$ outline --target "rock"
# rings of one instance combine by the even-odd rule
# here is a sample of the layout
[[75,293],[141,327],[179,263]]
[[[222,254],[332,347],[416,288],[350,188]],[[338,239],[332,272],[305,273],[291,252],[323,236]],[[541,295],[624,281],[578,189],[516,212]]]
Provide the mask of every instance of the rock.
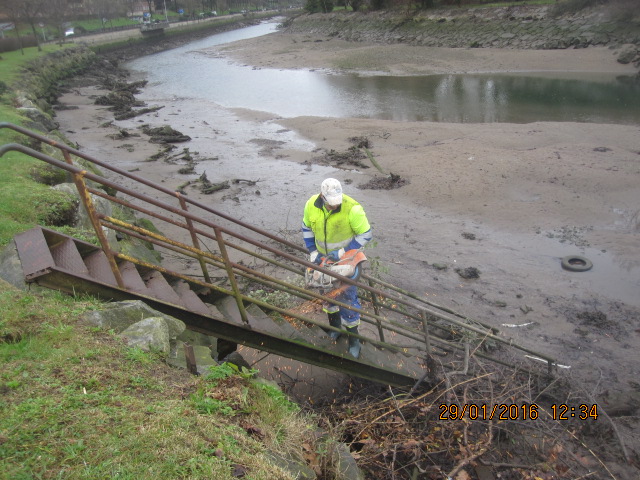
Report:
[[340,478],[342,480],[364,480],[364,474],[357,465],[346,444],[342,443],[338,443],[335,448],[334,455],[335,453],[335,464],[334,466],[337,472],[336,478]]
[[[112,203],[101,197],[90,194],[90,197],[97,211],[107,216],[113,216]],[[83,205],[82,207],[78,208],[77,217],[74,226],[89,230],[93,230],[93,225]],[[79,195],[75,184],[71,183],[62,183],[52,187],[53,189],[76,195],[79,199]],[[115,243],[115,231],[112,238],[108,240]],[[113,232],[110,228],[108,232]]]
[[25,291],[28,287],[28,284],[26,283],[19,256],[14,242],[10,241],[8,245],[0,252],[0,278],[17,288]]
[[18,113],[28,117],[31,121],[24,126],[29,129],[44,132],[55,130],[59,127],[58,123],[53,120],[50,116],[37,108],[25,107],[21,107],[16,109]]
[[273,452],[268,451],[264,453],[275,465],[292,474],[292,478],[303,480],[313,480],[317,478],[316,473],[301,460],[296,460],[292,458],[287,458],[277,455]]
[[121,335],[126,338],[129,346],[134,347],[138,347],[146,351],[158,351],[169,355],[171,349],[170,344],[169,328],[163,317],[150,317],[133,324],[123,331]]
[[216,338],[214,337],[197,332],[191,330],[185,329],[181,334],[177,336],[177,341],[187,343],[194,346],[205,346],[209,348],[215,347],[216,343]]
[[617,61],[622,64],[628,64],[635,60],[639,53],[638,48],[634,45],[626,45],[622,50],[618,56]]
[[166,322],[170,338],[175,339],[187,328],[183,322],[167,315],[165,315],[153,309],[140,300],[128,300],[126,301],[105,304],[105,309],[88,312],[82,315],[83,319],[95,325],[108,330],[113,330],[117,333],[121,333],[134,324],[145,318],[156,317],[162,318]]
[[455,269],[455,270],[462,278],[469,279],[474,279],[479,278],[480,274],[480,272],[477,268],[473,267],[469,267],[464,269],[460,268]]

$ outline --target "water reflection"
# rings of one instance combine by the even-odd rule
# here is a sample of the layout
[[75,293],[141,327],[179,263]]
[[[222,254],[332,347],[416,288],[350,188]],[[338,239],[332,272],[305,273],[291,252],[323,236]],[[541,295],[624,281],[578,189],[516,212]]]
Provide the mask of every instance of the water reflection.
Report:
[[281,116],[364,117],[403,121],[425,121],[467,123],[490,122],[525,123],[540,121],[565,121],[634,124],[640,124],[640,83],[629,77],[598,74],[521,74],[443,75],[403,77],[387,76],[329,75],[325,73],[300,70],[257,69],[236,64],[218,56],[212,46],[271,33],[276,28],[273,24],[264,24],[213,36],[173,50],[138,59],[128,64],[129,68],[143,72],[149,81],[149,89],[155,89],[151,96],[158,98],[180,97],[212,101],[224,107],[241,108],[271,112]]
[[342,76],[327,77],[326,81],[332,84],[335,92],[342,92],[340,98],[353,102],[362,101],[362,108],[352,110],[353,116],[365,116],[398,121],[428,121],[461,123],[492,122],[525,123],[536,121],[566,121],[633,124],[640,123],[640,84],[625,78],[603,78],[601,74],[594,75],[582,74],[582,80],[533,76],[497,74],[467,75],[441,75],[414,77],[374,77]]

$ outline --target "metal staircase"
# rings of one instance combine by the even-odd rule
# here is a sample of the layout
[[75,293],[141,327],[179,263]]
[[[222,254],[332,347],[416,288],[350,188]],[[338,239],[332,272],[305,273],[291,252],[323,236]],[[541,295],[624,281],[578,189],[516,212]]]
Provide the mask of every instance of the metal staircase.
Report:
[[278,354],[286,351],[291,358],[321,366],[331,363],[333,370],[394,385],[407,385],[413,383],[413,377],[394,366],[398,363],[393,352],[378,349],[369,344],[363,350],[362,359],[356,360],[338,350],[325,332],[316,325],[297,324],[297,328],[283,319],[272,319],[256,306],[246,308],[247,323],[244,322],[234,297],[204,288],[199,284],[172,274],[124,260],[117,261],[125,287],[119,287],[108,263],[106,255],[99,247],[45,228],[37,227],[18,235],[14,239],[27,282],[35,282],[41,286],[73,293],[83,292],[108,300],[140,299],[155,309],[184,321],[191,330]]
[[[13,152],[20,152],[69,173],[94,228],[97,245],[38,226],[14,238],[27,282],[72,293],[84,292],[107,300],[141,299],[155,309],[183,321],[189,329],[228,341],[380,383],[397,386],[410,386],[426,377],[435,356],[446,367],[454,369],[467,364],[471,355],[512,367],[513,352],[530,354],[546,361],[548,374],[556,363],[553,359],[516,344],[495,329],[365,274],[357,281],[338,276],[325,269],[320,270],[360,289],[362,299],[360,336],[363,346],[359,359],[351,357],[344,346],[348,333],[344,332],[337,345],[326,333],[332,330],[319,306],[325,300],[354,309],[318,292],[305,289],[301,282],[306,268],[320,268],[306,261],[306,250],[300,246],[213,209],[188,197],[84,154],[77,150],[12,124],[0,123],[0,128],[8,128],[60,150],[64,161],[16,143],[0,146],[0,156]],[[123,251],[116,238],[135,239],[146,243],[169,262],[142,260]],[[114,206],[113,211],[130,211],[153,222],[154,229],[123,220],[128,215],[106,214],[95,206],[98,199]],[[288,294],[291,306],[281,307],[268,303],[253,293],[256,287]],[[502,354],[491,356],[481,347],[488,341],[503,345]],[[98,168],[107,172],[108,177],[94,173]],[[170,236],[157,232],[170,231]]]

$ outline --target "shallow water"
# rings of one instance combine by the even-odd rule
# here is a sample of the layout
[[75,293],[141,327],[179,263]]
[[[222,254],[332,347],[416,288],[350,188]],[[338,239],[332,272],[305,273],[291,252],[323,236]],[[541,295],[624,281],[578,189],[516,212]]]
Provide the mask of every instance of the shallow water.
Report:
[[538,121],[565,121],[634,124],[640,124],[640,85],[631,78],[602,74],[523,73],[519,74],[471,74],[412,76],[364,76],[353,74],[346,75],[306,70],[256,69],[221,58],[210,47],[242,39],[265,35],[276,30],[276,23],[264,23],[259,25],[215,35],[179,48],[137,59],[126,65],[129,69],[143,74],[149,81],[148,88],[170,98],[204,99],[228,108],[243,108],[273,113],[285,117],[303,116],[376,118],[400,121],[430,121],[456,123],[500,122],[513,123],[526,123]]

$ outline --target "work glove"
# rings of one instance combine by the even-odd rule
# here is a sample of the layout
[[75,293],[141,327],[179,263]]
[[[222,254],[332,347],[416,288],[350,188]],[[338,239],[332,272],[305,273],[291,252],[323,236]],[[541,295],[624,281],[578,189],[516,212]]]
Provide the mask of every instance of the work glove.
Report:
[[316,250],[315,250],[310,253],[309,257],[309,261],[318,265],[320,265],[324,257],[320,255],[318,251]]
[[345,249],[343,248],[338,249],[340,250],[335,251],[331,251],[328,255],[329,258],[333,261],[338,261],[344,255],[345,251]]

